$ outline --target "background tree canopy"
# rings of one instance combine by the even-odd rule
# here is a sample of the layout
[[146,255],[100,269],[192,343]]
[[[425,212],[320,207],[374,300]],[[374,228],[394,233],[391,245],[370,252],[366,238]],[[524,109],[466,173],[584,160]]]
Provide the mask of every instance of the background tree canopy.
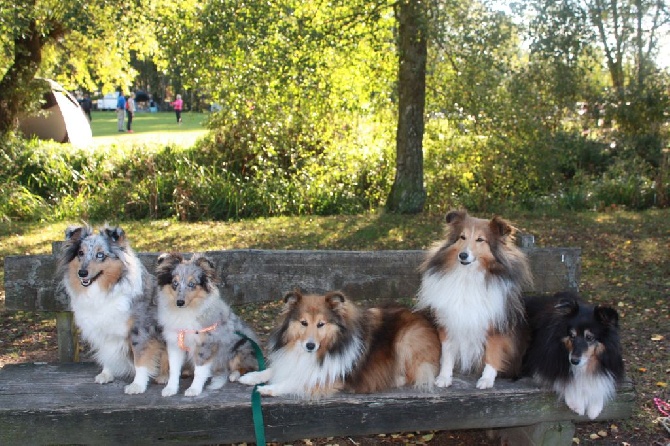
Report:
[[[183,0],[87,1],[28,0],[19,4],[0,0],[0,123],[0,134],[12,132],[19,114],[38,107],[41,92],[30,83],[36,77],[51,77],[73,91],[103,94],[117,89],[147,91],[162,104],[180,91],[192,111],[218,107],[209,120],[210,135],[197,149],[211,155],[217,164],[211,175],[231,174],[247,185],[271,184],[279,191],[317,177],[324,168],[332,177],[321,186],[325,191],[346,183],[348,191],[327,205],[274,206],[275,212],[339,212],[343,196],[360,195],[353,211],[385,204],[390,211],[410,212],[455,205],[481,210],[506,201],[532,208],[549,202],[575,208],[621,204],[634,207],[668,206],[668,115],[670,79],[661,43],[667,42],[670,13],[662,2],[589,0],[580,1],[526,0],[508,8],[495,1],[435,0],[420,2],[407,0],[267,1],[208,0],[196,3]],[[354,158],[366,166],[362,177],[335,174]],[[375,192],[361,197],[361,189]]]

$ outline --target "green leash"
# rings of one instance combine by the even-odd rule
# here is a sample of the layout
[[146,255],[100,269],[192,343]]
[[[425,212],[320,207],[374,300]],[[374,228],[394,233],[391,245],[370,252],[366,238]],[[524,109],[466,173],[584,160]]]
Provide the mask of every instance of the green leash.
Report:
[[[251,395],[252,414],[257,446],[265,446],[266,442],[263,417],[261,403],[261,396],[258,390],[260,384],[254,386]],[[266,366],[262,350],[257,343],[244,334],[236,331],[235,334],[247,340],[251,343],[255,353],[259,368],[259,371],[265,370]]]

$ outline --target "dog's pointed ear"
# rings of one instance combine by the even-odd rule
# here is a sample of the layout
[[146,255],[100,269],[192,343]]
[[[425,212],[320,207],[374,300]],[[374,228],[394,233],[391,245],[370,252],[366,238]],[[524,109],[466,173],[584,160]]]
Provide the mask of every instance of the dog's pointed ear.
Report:
[[326,302],[330,308],[334,311],[338,312],[338,311],[342,310],[346,303],[347,299],[343,293],[339,291],[333,291],[326,294],[325,298]]
[[463,210],[453,210],[449,212],[448,212],[445,217],[445,222],[450,225],[454,225],[462,222],[468,216],[467,211]]
[[597,305],[594,309],[594,317],[599,321],[605,325],[612,328],[618,328],[618,322],[619,318],[618,313],[614,308],[607,306]]
[[285,305],[289,306],[293,306],[299,302],[303,297],[303,296],[299,289],[298,290],[297,288],[292,291],[287,292],[283,297],[283,298]]
[[579,309],[579,303],[574,297],[568,296],[563,297],[555,304],[554,308],[558,314],[562,316],[567,317],[571,316],[577,313]]
[[125,247],[127,243],[124,230],[119,227],[112,227],[105,225],[103,229],[101,230],[101,234],[109,239],[114,243],[121,247]]
[[179,253],[170,252],[168,253],[161,253],[157,259],[157,265],[163,265],[179,263],[183,261],[183,256]]
[[84,237],[86,232],[86,228],[82,226],[69,226],[65,231],[65,237],[66,241],[76,241]]
[[[202,269],[205,274],[206,278],[211,282],[217,282],[216,267],[212,260],[205,256],[204,254],[197,253],[193,255],[191,261],[192,263]],[[202,284],[205,286],[207,284]]]
[[492,234],[498,237],[505,237],[513,234],[514,230],[513,226],[509,222],[502,218],[498,216],[494,216],[489,223],[489,228]]

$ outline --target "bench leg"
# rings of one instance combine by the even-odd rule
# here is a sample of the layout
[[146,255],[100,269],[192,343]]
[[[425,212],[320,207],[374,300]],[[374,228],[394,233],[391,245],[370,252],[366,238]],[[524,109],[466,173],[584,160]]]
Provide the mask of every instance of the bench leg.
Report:
[[539,423],[534,425],[500,430],[499,433],[503,444],[513,446],[568,446],[572,445],[575,429],[574,423],[570,421],[562,421],[560,422],[547,422]]
[[59,360],[61,362],[78,362],[78,350],[76,330],[74,323],[73,313],[69,312],[58,312],[56,315],[56,324],[58,340]]

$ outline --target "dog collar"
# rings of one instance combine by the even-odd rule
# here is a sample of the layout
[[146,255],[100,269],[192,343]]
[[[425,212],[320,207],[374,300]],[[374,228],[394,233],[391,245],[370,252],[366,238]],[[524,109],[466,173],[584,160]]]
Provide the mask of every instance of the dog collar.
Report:
[[186,333],[192,333],[196,334],[208,332],[215,330],[218,325],[218,321],[213,324],[205,328],[199,330],[185,329],[178,331],[177,339],[179,348],[184,351],[188,352],[189,348],[185,345],[184,341]]

